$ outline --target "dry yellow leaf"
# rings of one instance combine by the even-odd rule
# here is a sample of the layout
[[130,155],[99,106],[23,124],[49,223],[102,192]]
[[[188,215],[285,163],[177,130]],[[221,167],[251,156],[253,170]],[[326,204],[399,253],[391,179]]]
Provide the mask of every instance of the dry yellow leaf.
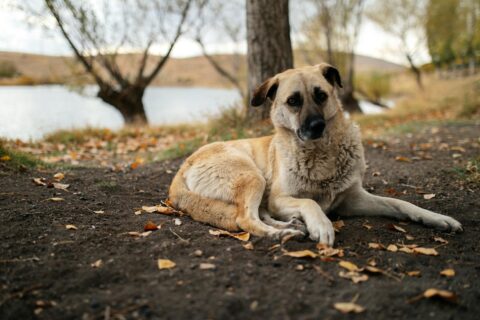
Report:
[[104,262],[100,259],[96,261],[92,263],[91,262],[91,267],[93,268],[97,268],[101,267],[101,266],[103,263]]
[[96,210],[98,211],[94,211],[94,213],[98,214],[102,214],[106,213],[102,210]]
[[157,264],[159,269],[170,269],[175,267],[176,266],[175,262],[172,261],[168,259],[158,259]]
[[152,232],[153,231],[149,231],[141,232],[134,231],[126,233],[131,236],[138,237],[145,237],[149,236]]
[[32,181],[37,185],[46,186],[47,184],[43,181],[46,179],[42,178],[33,178]]
[[147,212],[148,213],[152,213],[157,212],[157,211],[160,206],[158,205],[154,206],[142,206],[142,210]]
[[243,244],[243,247],[248,250],[253,250],[254,248],[253,244],[250,242],[245,243],[247,244]]
[[413,253],[413,250],[407,247],[402,247],[398,250],[401,252],[408,253],[410,253],[408,254]]
[[52,182],[53,187],[57,189],[64,190],[68,190],[66,189],[70,186],[69,184],[65,184],[59,183],[54,182],[53,184]]
[[342,313],[346,314],[349,313],[361,313],[365,311],[365,308],[359,305],[352,302],[340,302],[334,304],[334,308]]
[[450,269],[445,269],[440,272],[441,275],[447,277],[451,277],[455,276],[455,272],[454,269],[448,268]]
[[365,266],[365,270],[373,274],[383,274],[384,272],[384,271],[376,267],[372,266]]
[[398,251],[398,247],[394,244],[391,244],[387,246],[387,250],[392,252],[396,252]]
[[351,262],[344,260],[343,260],[339,262],[339,266],[346,269],[350,271],[354,271],[357,272],[362,270],[358,268],[358,266]]
[[370,225],[371,224],[365,223],[361,225],[368,230],[369,230],[374,227]]
[[423,294],[423,297],[428,298],[433,298],[435,297],[443,299],[452,302],[456,302],[457,298],[456,294],[450,291],[437,289],[433,288],[429,288],[431,289],[427,289]]
[[411,162],[412,160],[410,158],[402,156],[396,156],[395,159],[396,161],[405,162]]
[[430,255],[437,256],[438,254],[438,252],[433,248],[429,248],[417,247],[412,249],[414,253],[416,253],[426,255]]
[[216,265],[211,263],[200,263],[199,268],[201,270],[211,270],[216,269]]
[[71,224],[68,224],[65,226],[67,230],[76,230],[78,229],[75,225]]
[[59,172],[59,173],[54,174],[53,176],[54,180],[59,181],[63,180],[65,176],[64,173]]
[[12,160],[11,159],[11,157],[7,155],[3,155],[5,156],[0,157],[0,161],[4,161],[4,162]]
[[315,258],[319,256],[310,250],[300,250],[302,251],[298,251],[284,252],[284,255],[287,256],[298,258],[304,258],[306,257],[311,258]]
[[59,197],[53,197],[46,200],[48,200],[54,202],[59,202],[64,201],[64,199]]
[[225,230],[219,230],[221,229],[213,230],[212,229],[208,231],[211,235],[218,236],[226,236],[230,237],[243,241],[247,241],[250,239],[250,235],[248,232],[232,233],[229,232]]
[[376,249],[382,249],[382,250],[386,248],[380,243],[369,243],[369,248]]
[[434,239],[434,241],[441,243],[448,244],[448,241],[441,237],[437,236],[436,236],[432,239]]
[[421,272],[416,270],[412,271],[410,271],[406,272],[407,275],[413,277],[419,277],[421,276]]
[[433,194],[424,194],[423,197],[424,199],[428,200],[433,198],[437,195]]
[[410,235],[406,234],[408,235],[405,235],[405,237],[406,239],[412,241],[410,240],[414,240],[414,237]]
[[339,274],[340,277],[351,280],[355,284],[366,281],[369,279],[368,275],[359,273],[354,271],[350,271],[346,272],[344,271],[340,271]]
[[134,212],[135,215],[139,215],[142,214],[142,210],[138,210]]
[[390,229],[398,231],[404,233],[406,233],[406,230],[403,228],[399,226],[394,224],[390,224],[389,227]]

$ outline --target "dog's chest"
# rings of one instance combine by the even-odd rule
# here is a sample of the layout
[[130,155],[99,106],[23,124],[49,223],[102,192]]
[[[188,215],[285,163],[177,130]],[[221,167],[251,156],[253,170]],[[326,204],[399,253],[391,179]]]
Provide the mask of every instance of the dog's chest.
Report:
[[293,196],[310,198],[325,203],[331,203],[337,194],[347,189],[354,183],[360,172],[362,157],[362,152],[356,144],[349,144],[347,145],[338,145],[324,153],[320,150],[299,150],[295,157],[290,159],[285,165],[285,173],[283,184]]

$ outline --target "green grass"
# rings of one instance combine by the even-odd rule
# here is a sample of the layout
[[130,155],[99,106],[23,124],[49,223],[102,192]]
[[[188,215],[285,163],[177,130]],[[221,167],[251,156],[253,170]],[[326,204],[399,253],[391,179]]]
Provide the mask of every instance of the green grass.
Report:
[[462,180],[466,181],[466,182],[475,184],[480,185],[480,157],[476,158],[470,159],[465,166],[466,167],[454,167],[453,170],[459,177]]
[[40,167],[46,167],[50,166],[31,155],[25,153],[16,151],[6,148],[0,139],[0,163],[3,163],[7,166],[16,170],[20,170],[29,169]]

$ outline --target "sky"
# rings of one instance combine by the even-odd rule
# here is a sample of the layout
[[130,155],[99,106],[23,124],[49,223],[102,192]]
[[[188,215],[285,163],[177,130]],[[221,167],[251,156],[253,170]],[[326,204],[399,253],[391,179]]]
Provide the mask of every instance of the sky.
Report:
[[[0,8],[0,51],[9,51],[53,55],[70,55],[71,51],[65,41],[59,33],[44,30],[40,27],[28,24],[24,13],[17,11],[13,11],[4,3]],[[359,38],[355,49],[356,53],[383,59],[401,64],[406,64],[404,57],[400,54],[399,45],[395,38],[384,32],[377,26],[365,18],[359,33]],[[201,50],[194,40],[182,37],[175,47],[172,53],[172,57],[181,58],[201,55]],[[230,53],[234,50],[246,51],[246,43],[234,44],[226,42],[217,42],[213,41],[207,42],[207,50],[211,53]],[[423,63],[429,61],[428,51],[424,46],[418,50],[417,61]],[[163,53],[167,45],[157,45],[154,49],[157,54]],[[295,35],[292,36],[295,45]],[[292,25],[296,23],[292,20]],[[416,39],[411,39],[412,43]]]

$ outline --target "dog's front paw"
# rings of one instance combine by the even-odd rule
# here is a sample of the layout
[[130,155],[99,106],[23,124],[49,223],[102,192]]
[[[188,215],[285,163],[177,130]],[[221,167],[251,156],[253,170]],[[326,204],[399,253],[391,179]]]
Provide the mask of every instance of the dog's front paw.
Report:
[[307,223],[307,228],[309,233],[310,239],[311,239],[320,243],[330,245],[328,246],[333,246],[335,235],[334,229],[331,221],[326,218],[320,220],[315,223]]
[[433,217],[429,219],[425,219],[424,223],[437,229],[445,231],[460,232],[464,231],[463,230],[461,223],[454,219],[448,216],[438,214]]

